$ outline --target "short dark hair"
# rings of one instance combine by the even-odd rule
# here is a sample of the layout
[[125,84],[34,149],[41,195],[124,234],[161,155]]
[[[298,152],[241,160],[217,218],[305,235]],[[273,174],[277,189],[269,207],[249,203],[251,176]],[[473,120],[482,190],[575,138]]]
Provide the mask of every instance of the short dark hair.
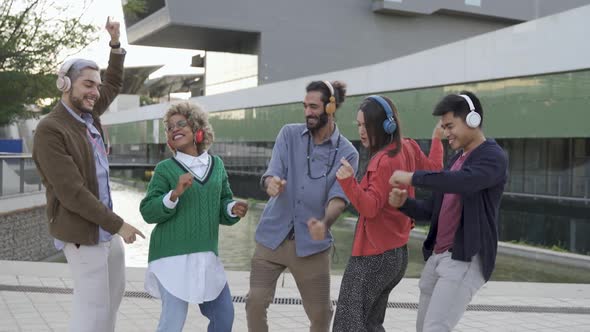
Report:
[[[329,99],[331,95],[330,90],[324,81],[312,81],[307,85],[306,90],[307,93],[314,91],[319,91],[322,95],[321,99],[324,104],[324,108],[329,102]],[[336,100],[336,108],[338,109],[345,99],[346,95],[346,83],[339,81],[332,81],[331,84],[334,90],[334,96]]]
[[367,137],[369,140],[369,151],[370,155],[373,155],[394,141],[396,147],[388,152],[388,156],[393,157],[399,153],[402,149],[401,134],[401,126],[397,109],[392,100],[384,96],[380,96],[388,103],[393,113],[393,117],[396,123],[397,127],[393,135],[386,133],[383,124],[387,117],[386,113],[380,103],[371,98],[365,98],[359,107],[359,110],[363,112]]
[[451,94],[446,96],[436,105],[432,114],[435,116],[441,116],[447,113],[452,112],[454,117],[458,117],[462,118],[465,123],[467,115],[470,111],[468,102],[464,98],[460,96],[461,94],[466,95],[470,98],[473,103],[475,110],[473,110],[481,116],[481,122],[479,126],[481,128],[483,124],[484,117],[483,116],[483,109],[480,101],[475,94],[469,91],[464,90],[456,94]]

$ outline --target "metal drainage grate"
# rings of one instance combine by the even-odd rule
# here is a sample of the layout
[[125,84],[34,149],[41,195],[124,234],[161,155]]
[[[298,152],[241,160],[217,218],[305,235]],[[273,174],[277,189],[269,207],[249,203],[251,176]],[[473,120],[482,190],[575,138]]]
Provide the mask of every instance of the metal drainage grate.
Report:
[[418,309],[418,305],[417,303],[401,302],[388,302],[387,307],[388,308],[403,309],[416,310]]
[[[474,304],[469,304],[466,311],[497,312],[511,312],[534,313],[571,314],[590,314],[590,307],[561,307],[539,306],[496,305]],[[27,286],[5,285],[0,284],[0,291],[23,292],[39,293],[62,294],[72,294],[73,290],[69,288],[33,286]],[[387,308],[400,309],[417,310],[419,304],[407,302],[388,302]],[[274,298],[272,304],[293,305],[302,305],[302,300],[298,298]],[[124,297],[153,299],[153,297],[146,292],[142,291],[126,291]],[[243,296],[232,296],[233,303],[245,303],[247,297]],[[333,300],[332,304],[337,306],[337,301]]]

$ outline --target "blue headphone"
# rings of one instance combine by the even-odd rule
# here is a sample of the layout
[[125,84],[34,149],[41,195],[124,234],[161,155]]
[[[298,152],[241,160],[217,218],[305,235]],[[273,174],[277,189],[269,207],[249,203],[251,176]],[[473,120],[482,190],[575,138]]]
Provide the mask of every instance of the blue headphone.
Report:
[[380,104],[383,109],[386,113],[387,119],[384,120],[383,124],[383,128],[387,134],[393,135],[397,129],[397,125],[395,121],[391,107],[387,101],[382,97],[378,95],[371,95],[365,99],[370,99],[375,101]]

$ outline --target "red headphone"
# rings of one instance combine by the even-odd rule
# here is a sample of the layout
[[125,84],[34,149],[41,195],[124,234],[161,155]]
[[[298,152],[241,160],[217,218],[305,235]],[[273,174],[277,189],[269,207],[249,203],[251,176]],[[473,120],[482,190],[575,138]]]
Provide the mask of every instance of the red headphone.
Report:
[[195,134],[195,141],[196,143],[200,143],[203,142],[204,138],[204,131],[202,129],[198,129]]
[[[198,129],[196,133],[195,134],[194,139],[196,143],[202,143],[204,139],[204,132],[202,129]],[[170,150],[176,151],[175,150],[172,145],[170,140],[167,140],[167,144]]]

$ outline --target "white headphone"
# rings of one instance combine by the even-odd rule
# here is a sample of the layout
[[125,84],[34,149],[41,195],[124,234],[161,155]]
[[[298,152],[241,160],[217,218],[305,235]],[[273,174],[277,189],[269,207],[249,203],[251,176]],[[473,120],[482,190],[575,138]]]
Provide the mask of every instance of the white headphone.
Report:
[[475,107],[471,99],[468,95],[462,94],[457,95],[465,99],[468,104],[470,111],[466,117],[466,122],[469,128],[476,128],[480,126],[481,122],[481,116],[479,113],[475,112]]
[[71,87],[71,82],[70,77],[66,76],[69,70],[79,59],[71,59],[66,61],[65,61],[60,68],[57,73],[57,76],[56,85],[59,90],[63,92],[68,92]]

